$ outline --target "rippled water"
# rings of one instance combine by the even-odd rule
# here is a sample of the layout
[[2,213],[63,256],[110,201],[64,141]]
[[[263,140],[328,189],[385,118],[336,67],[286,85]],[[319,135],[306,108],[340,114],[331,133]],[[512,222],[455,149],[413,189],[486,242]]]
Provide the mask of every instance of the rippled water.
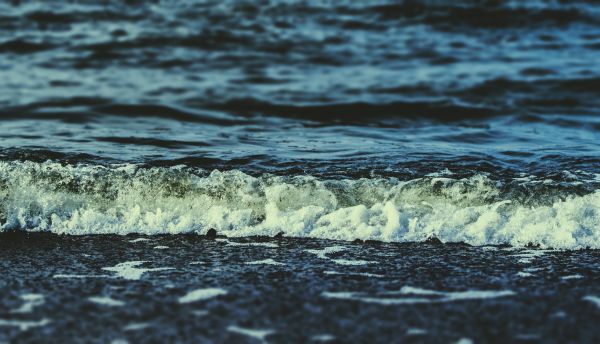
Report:
[[[171,214],[157,222],[136,222],[122,231],[166,232],[171,226],[201,233],[209,227],[255,234],[259,224],[268,233],[287,226],[298,235],[344,238],[369,238],[404,241],[435,235],[449,240],[524,244],[528,241],[559,247],[600,246],[598,194],[600,159],[600,8],[595,2],[533,1],[529,2],[463,1],[459,2],[319,1],[171,1],[79,2],[60,5],[16,1],[0,4],[0,156],[4,161],[0,175],[3,195],[2,227],[65,231],[56,223],[72,220],[76,228],[119,228],[137,204],[153,204],[138,215],[143,217],[160,209]],[[145,196],[128,203],[110,203],[131,189],[139,176],[155,173],[151,168],[186,179],[203,178],[201,183],[213,182],[210,172],[216,169],[237,175],[257,193],[246,218],[232,218],[238,206],[220,204],[225,219],[186,224],[183,219],[194,215],[178,208],[172,199],[156,205]],[[336,201],[309,201],[311,195],[295,200],[296,212],[276,215],[290,221],[268,222],[270,195],[252,179],[269,180],[271,174],[282,176],[281,184],[298,186],[297,175],[326,184],[315,188],[333,194]],[[397,194],[381,196],[381,186],[360,191],[370,199],[356,198],[354,191],[332,192],[327,180],[361,184],[359,177],[390,186],[424,177],[432,188],[398,202]],[[106,184],[114,190],[90,201],[80,187],[91,169],[108,168],[101,178],[114,175],[112,164],[125,164],[148,171]],[[342,234],[316,226],[326,215],[361,205],[372,212],[337,225],[350,231]],[[191,199],[202,213],[214,206],[214,197],[187,185],[176,199]],[[473,212],[459,221],[421,208],[423,202]],[[385,232],[390,220],[377,217],[390,199],[400,215],[396,230]],[[492,198],[485,188],[471,192],[452,186],[482,177],[496,191]],[[556,221],[509,222],[533,205],[539,217]],[[74,213],[88,210],[102,215],[102,222],[76,222]],[[40,192],[36,201],[24,202],[15,185]],[[491,220],[499,202],[511,201],[515,208]],[[545,226],[544,237],[519,232],[528,225]],[[49,200],[61,199],[62,208],[47,208]],[[436,177],[452,178],[452,184],[435,184]],[[461,203],[465,192],[480,203]],[[77,186],[56,197],[55,193],[65,185]],[[62,169],[44,161],[49,159],[67,166]],[[574,240],[554,237],[558,230]],[[197,201],[206,195],[211,201]]]

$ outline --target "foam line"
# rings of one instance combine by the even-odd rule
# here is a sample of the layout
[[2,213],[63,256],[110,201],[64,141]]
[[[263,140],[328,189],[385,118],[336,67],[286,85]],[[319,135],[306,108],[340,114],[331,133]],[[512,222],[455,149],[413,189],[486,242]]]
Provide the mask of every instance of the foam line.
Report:
[[[205,234],[210,227],[229,237],[272,236],[282,231],[289,237],[305,237],[352,241],[356,239],[395,242],[423,241],[433,236],[444,242],[463,242],[474,245],[493,245],[510,244],[517,247],[533,244],[560,249],[600,248],[600,189],[581,195],[570,194],[569,189],[550,183],[542,188],[526,182],[517,185],[491,179],[482,173],[460,179],[426,176],[412,180],[398,180],[394,178],[373,178],[325,180],[310,176],[251,176],[236,170],[211,172],[182,166],[145,168],[132,164],[104,166],[6,161],[0,161],[0,214],[2,230],[47,231],[60,234],[122,234],[136,233],[145,235],[191,233]],[[277,243],[240,243],[227,240],[228,245],[244,245],[277,248]],[[536,254],[522,253],[521,263],[530,263]],[[130,240],[139,243],[145,238]]]

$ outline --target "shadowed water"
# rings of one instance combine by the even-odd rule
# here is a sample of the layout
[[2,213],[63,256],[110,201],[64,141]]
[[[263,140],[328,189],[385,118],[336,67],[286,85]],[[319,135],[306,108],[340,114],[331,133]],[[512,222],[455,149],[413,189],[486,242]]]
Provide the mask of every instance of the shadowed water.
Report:
[[35,157],[61,158],[63,154],[85,154],[94,161],[156,162],[225,169],[240,168],[258,173],[361,175],[413,168],[419,170],[491,170],[504,169],[543,174],[565,169],[598,171],[600,71],[596,62],[600,43],[599,7],[592,2],[567,2],[541,1],[522,3],[476,2],[390,2],[266,1],[258,3],[241,1],[129,2],[84,2],[59,6],[40,3],[2,4],[0,10],[0,106],[0,140],[7,160],[28,154],[13,149],[47,150]]

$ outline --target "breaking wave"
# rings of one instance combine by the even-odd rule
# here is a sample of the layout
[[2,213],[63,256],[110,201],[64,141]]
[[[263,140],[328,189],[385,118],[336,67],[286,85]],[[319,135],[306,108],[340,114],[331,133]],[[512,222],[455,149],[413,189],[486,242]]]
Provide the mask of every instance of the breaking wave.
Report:
[[484,173],[474,173],[471,177],[453,179],[450,171],[411,180],[401,180],[394,178],[373,178],[328,180],[309,176],[278,176],[266,174],[252,176],[237,170],[211,171],[184,166],[150,168],[132,164],[112,165],[74,165],[52,162],[0,161],[0,222],[2,230],[48,231],[59,234],[81,235],[92,234],[162,234],[193,233],[203,234],[211,227],[228,236],[274,235],[282,230],[288,236],[348,240],[376,240],[392,242],[423,241],[433,236],[444,242],[463,242],[474,245],[507,244],[522,246],[530,244],[565,249],[600,248],[600,191],[592,189],[586,194],[577,194],[560,182],[529,177],[505,181],[494,180]]

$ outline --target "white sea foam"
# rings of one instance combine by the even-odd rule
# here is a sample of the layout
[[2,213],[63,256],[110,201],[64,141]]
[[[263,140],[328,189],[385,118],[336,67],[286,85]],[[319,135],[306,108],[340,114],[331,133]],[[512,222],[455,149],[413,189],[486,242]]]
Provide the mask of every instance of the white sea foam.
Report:
[[588,301],[592,303],[596,306],[600,308],[600,297],[594,296],[585,296],[583,299],[583,300]]
[[529,264],[533,262],[533,260],[541,257],[547,253],[553,251],[549,250],[526,250],[522,251],[518,251],[520,252],[512,255],[511,254],[512,257],[519,258],[518,262],[522,264]]
[[13,313],[28,313],[32,312],[33,308],[41,305],[44,304],[44,296],[40,294],[23,294],[25,295],[21,295],[21,299],[25,302],[19,308],[11,310],[10,312]]
[[454,174],[454,173],[450,171],[450,170],[446,168],[447,169],[442,170],[442,171],[430,173],[425,176],[432,177],[437,177],[450,176]]
[[69,274],[56,274],[52,277],[55,278],[75,279],[95,278],[114,278],[114,276],[106,275],[89,275]]
[[562,276],[561,279],[564,280],[581,279],[585,277],[579,274],[575,274],[573,275]]
[[94,303],[105,306],[114,307],[124,306],[125,302],[118,300],[113,299],[109,297],[102,296],[99,296],[95,297],[89,297],[88,300]]
[[357,260],[339,259],[335,259],[329,257],[326,255],[341,252],[347,250],[347,248],[342,246],[329,246],[331,247],[326,247],[322,249],[313,249],[305,250],[306,252],[314,254],[318,257],[322,259],[328,259],[339,265],[347,265],[351,266],[353,265],[357,266],[371,264],[377,262],[373,261]]
[[358,260],[338,259],[330,259],[335,263],[340,265],[357,266],[371,264],[377,263],[374,261]]
[[51,321],[45,318],[38,321],[28,321],[10,320],[0,319],[0,326],[8,326],[19,327],[20,331],[25,331],[29,329],[29,328],[36,327],[44,326],[50,323]]
[[458,340],[455,344],[471,344],[475,343],[469,338],[462,338]]
[[[460,301],[488,299],[511,296],[516,294],[509,290],[489,291],[471,290],[460,292],[454,292],[438,291],[406,286],[397,291],[387,292],[376,295],[371,295],[359,292],[325,292],[321,295],[326,298],[352,300],[383,305],[421,304],[422,303],[442,303]],[[395,295],[400,295],[400,297],[391,297]]]
[[232,325],[227,328],[228,331],[236,333],[253,338],[257,339],[261,341],[265,341],[266,337],[274,333],[274,331],[272,330],[257,329],[243,328],[238,326],[234,326]]
[[318,335],[315,335],[311,337],[311,340],[317,342],[326,342],[335,340],[335,338],[333,335],[327,334],[322,334]]
[[131,240],[128,242],[135,243],[149,241],[151,240],[147,238],[136,238],[138,239]]
[[138,268],[136,267],[143,264],[147,261],[129,261],[127,262],[120,263],[115,266],[111,267],[105,267],[101,269],[108,271],[115,272],[117,277],[130,280],[139,280],[145,272],[158,271],[169,270],[174,269],[170,267],[148,268]]
[[[343,240],[366,239],[396,242],[421,241],[434,236],[445,242],[464,242],[475,245],[511,244],[515,246],[524,246],[530,243],[561,249],[600,248],[600,189],[582,196],[568,194],[558,197],[512,197],[510,192],[503,191],[499,183],[483,175],[462,179],[427,177],[406,181],[389,178],[322,180],[308,176],[250,176],[239,171],[214,171],[210,173],[182,167],[164,168],[140,168],[136,165],[104,166],[65,165],[49,162],[13,162],[0,162],[0,212],[4,219],[1,229],[19,229],[67,234],[137,233],[148,235],[174,233],[204,233],[211,227],[228,236],[274,235],[282,230],[289,237],[308,237]],[[277,245],[272,243],[263,243],[270,248]],[[534,199],[523,204],[522,198]],[[557,183],[549,179],[549,187]]]
[[433,295],[442,296],[442,300],[454,301],[458,300],[481,299],[493,298],[516,295],[511,291],[507,290],[495,291],[491,291],[469,290],[461,292],[451,292],[430,290],[426,289],[413,287],[409,286],[405,286],[400,289],[399,294],[429,295]]
[[130,324],[129,324],[122,329],[125,331],[133,331],[142,330],[147,328],[151,325],[148,323],[132,323]]
[[414,336],[427,334],[427,331],[422,329],[416,328],[409,328],[406,333],[407,336]]
[[206,288],[194,290],[179,298],[179,303],[190,303],[204,300],[227,294],[226,290],[218,288]]
[[115,339],[111,341],[110,344],[129,344],[129,342],[127,340],[123,339]]
[[306,252],[311,253],[317,255],[318,258],[325,259],[331,259],[326,255],[329,254],[338,253],[347,250],[347,248],[342,246],[329,246],[331,247],[326,247],[322,249],[313,249],[305,250]]
[[277,248],[278,246],[277,244],[268,242],[234,242],[226,240],[225,241],[228,247],[229,246],[255,246],[273,248]]
[[267,259],[247,262],[244,264],[251,265],[285,265],[284,263],[278,262],[270,258]]
[[367,277],[380,278],[384,277],[383,275],[370,273],[352,272],[347,272],[329,271],[324,271],[323,273],[327,275],[343,275],[360,276]]

